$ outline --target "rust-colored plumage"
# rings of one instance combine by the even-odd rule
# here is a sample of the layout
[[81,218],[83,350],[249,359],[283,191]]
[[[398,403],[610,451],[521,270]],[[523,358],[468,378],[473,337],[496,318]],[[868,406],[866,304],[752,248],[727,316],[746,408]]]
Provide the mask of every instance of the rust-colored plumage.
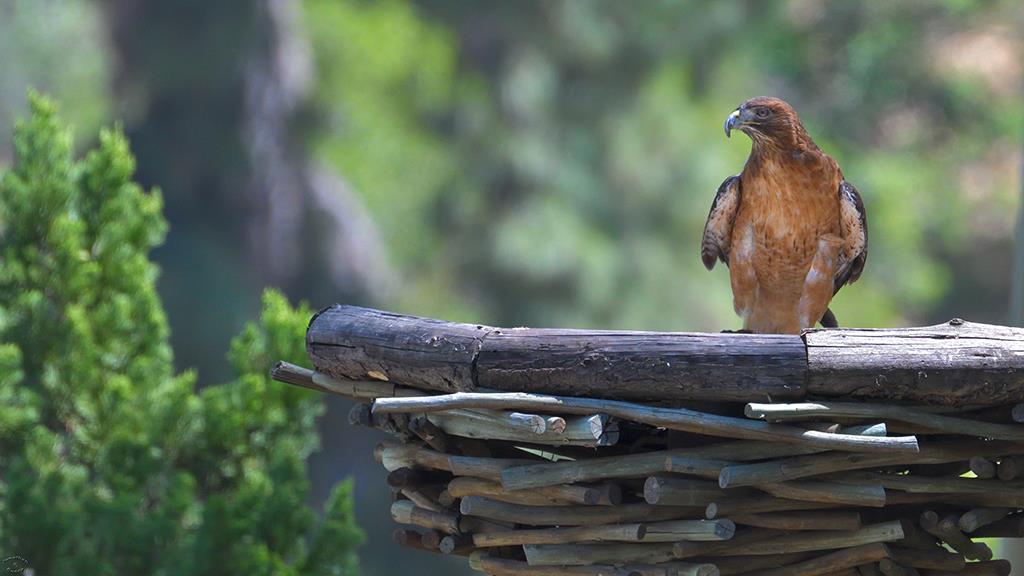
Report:
[[709,270],[721,259],[729,267],[735,310],[744,320],[744,329],[758,333],[798,333],[820,321],[826,326],[837,325],[827,306],[840,287],[858,280],[867,257],[867,226],[863,204],[857,190],[845,180],[836,162],[820,150],[807,133],[793,108],[778,98],[760,97],[748,100],[728,117],[725,128],[727,136],[734,127],[746,133],[752,140],[752,150],[740,175],[727,178],[720,186],[707,221],[702,242],[702,260]]

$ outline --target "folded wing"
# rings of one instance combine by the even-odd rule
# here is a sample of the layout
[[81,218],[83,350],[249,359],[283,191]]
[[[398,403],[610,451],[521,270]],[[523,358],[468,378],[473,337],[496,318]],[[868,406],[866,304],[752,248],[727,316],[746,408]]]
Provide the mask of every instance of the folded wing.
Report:
[[701,258],[706,268],[710,270],[715,266],[717,259],[728,265],[729,260],[729,249],[731,245],[732,230],[740,202],[741,194],[739,176],[730,176],[719,187],[709,214],[703,234],[701,249]]
[[840,265],[836,270],[834,282],[834,293],[838,292],[844,285],[853,283],[860,277],[866,262],[868,246],[868,234],[865,208],[860,195],[854,186],[843,179],[839,185],[840,205],[841,231],[843,238],[842,256]]

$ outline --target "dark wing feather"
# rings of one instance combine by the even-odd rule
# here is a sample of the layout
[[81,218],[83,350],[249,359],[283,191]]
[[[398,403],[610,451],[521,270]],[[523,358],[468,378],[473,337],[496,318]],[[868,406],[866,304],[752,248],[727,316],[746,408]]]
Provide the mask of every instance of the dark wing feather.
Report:
[[836,272],[834,283],[834,293],[838,292],[844,285],[853,283],[858,280],[865,266],[868,249],[868,229],[865,209],[861,196],[853,185],[844,180],[839,185],[841,228],[844,241],[843,253],[846,257],[844,263]]
[[728,265],[728,260],[733,226],[740,202],[741,193],[739,176],[730,176],[719,187],[713,202],[706,224],[703,235],[701,249],[701,258],[706,268],[710,270],[715,266],[717,259]]

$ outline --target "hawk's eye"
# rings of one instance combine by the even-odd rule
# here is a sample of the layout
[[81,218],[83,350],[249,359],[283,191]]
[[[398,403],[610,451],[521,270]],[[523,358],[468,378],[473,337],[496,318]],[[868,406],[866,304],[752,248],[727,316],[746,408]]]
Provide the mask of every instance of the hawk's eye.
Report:
[[756,116],[759,118],[766,118],[768,117],[770,113],[768,109],[761,107],[763,108],[758,108],[756,111]]

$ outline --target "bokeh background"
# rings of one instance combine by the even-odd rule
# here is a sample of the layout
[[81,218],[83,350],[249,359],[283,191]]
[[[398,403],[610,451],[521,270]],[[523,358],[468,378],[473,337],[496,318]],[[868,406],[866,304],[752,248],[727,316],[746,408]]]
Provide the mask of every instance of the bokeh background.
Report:
[[[1024,10],[1019,0],[869,1],[528,0],[483,2],[475,0],[248,0],[0,0],[0,165],[11,164],[10,126],[25,110],[30,85],[57,98],[83,147],[93,144],[99,126],[121,122],[138,158],[140,183],[162,189],[171,226],[167,243],[156,252],[178,368],[195,368],[206,382],[225,379],[227,341],[258,311],[260,290],[269,284],[318,308],[338,301],[487,324],[715,331],[736,326],[725,269],[705,272],[698,257],[699,237],[717,184],[739,171],[750,147],[746,137],[725,139],[721,121],[751,95],[772,94],[792,102],[817,142],[838,161],[865,198],[872,244],[864,277],[841,293],[833,307],[843,325],[884,326],[936,323],[955,316],[983,322],[1023,323],[1024,227],[1019,224],[1024,117]],[[392,547],[383,474],[369,459],[377,434],[346,426],[347,403],[327,398],[328,412],[321,422],[323,448],[308,462],[316,507],[340,478],[355,476],[358,519],[369,535],[360,558],[365,576],[462,573],[464,565]]]

